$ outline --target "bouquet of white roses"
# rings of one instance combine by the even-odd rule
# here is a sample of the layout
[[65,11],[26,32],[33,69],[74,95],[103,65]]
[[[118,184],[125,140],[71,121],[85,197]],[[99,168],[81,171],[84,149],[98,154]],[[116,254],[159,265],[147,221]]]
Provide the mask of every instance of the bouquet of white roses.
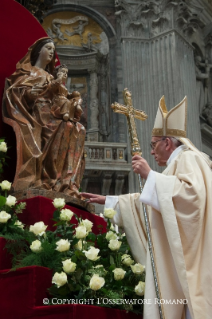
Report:
[[[13,263],[14,267],[21,267],[35,265],[47,267],[53,270],[52,285],[49,290],[50,298],[77,299],[93,300],[93,304],[100,306],[122,309],[138,313],[142,313],[142,299],[144,294],[145,284],[145,267],[134,261],[125,235],[116,232],[110,221],[111,216],[116,212],[105,210],[105,217],[110,217],[107,221],[107,232],[103,234],[101,224],[99,227],[99,235],[92,232],[93,223],[89,220],[80,218],[69,209],[64,209],[65,203],[64,199],[56,198],[53,203],[56,208],[53,218],[55,222],[56,227],[55,231],[46,231],[47,226],[42,221],[30,226],[29,231],[32,237],[26,236],[29,244],[27,250],[26,247],[18,255],[14,255]],[[70,222],[73,216],[78,223],[74,224]]]
[[[70,209],[64,208],[65,204],[64,199],[57,198],[52,202],[56,209],[53,216],[55,223],[55,231],[47,231],[48,226],[41,221],[29,226],[24,226],[18,219],[18,215],[25,207],[26,203],[21,203],[17,204],[17,199],[13,196],[7,194],[11,187],[11,183],[5,180],[0,183],[0,237],[4,237],[7,241],[6,248],[13,257],[13,268],[37,265],[50,268],[53,272],[52,281],[52,285],[49,290],[50,299],[56,297],[68,300],[73,299],[79,299],[92,300],[92,304],[100,306],[122,309],[138,313],[142,313],[142,299],[144,294],[145,284],[145,271],[144,266],[134,261],[125,235],[116,232],[110,220],[117,213],[112,209],[105,209],[104,216],[107,220],[107,233],[102,232],[102,225],[99,225],[99,233],[95,235],[92,231],[93,223],[87,219],[83,219],[74,214]],[[0,154],[6,152],[6,144],[0,140]],[[75,217],[76,223],[71,223],[72,217]]]

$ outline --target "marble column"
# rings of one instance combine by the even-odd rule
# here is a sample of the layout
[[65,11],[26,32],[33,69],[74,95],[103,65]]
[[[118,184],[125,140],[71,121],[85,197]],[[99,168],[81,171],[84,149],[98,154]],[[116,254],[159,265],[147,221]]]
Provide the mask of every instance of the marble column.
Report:
[[[144,110],[148,115],[148,119],[144,122],[140,122],[136,120],[138,134],[144,156],[147,160],[152,168],[158,171],[161,171],[150,154],[150,150],[149,143],[151,138],[151,134],[160,98],[165,94],[166,105],[169,110],[179,103],[186,95],[188,99],[188,136],[197,147],[201,150],[202,146],[199,113],[199,107],[196,98],[196,79],[194,58],[192,42],[195,28],[201,30],[204,26],[200,16],[201,11],[196,7],[194,8],[186,3],[182,4],[175,2],[169,2],[158,1],[158,5],[155,1],[146,1],[144,5],[126,0],[128,7],[123,7],[122,1],[116,0],[116,14],[117,14],[121,39],[121,45],[123,76],[123,89],[126,87],[132,91],[133,106],[138,109]],[[136,176],[131,173],[129,179],[129,188],[130,192],[139,190]],[[188,19],[188,15],[196,19],[194,25],[185,23]],[[128,147],[128,157],[130,161],[130,144]],[[156,7],[152,6],[154,2]]]
[[89,106],[90,112],[90,128],[88,131],[87,136],[88,141],[99,141],[99,122],[98,118],[99,114],[99,103],[97,95],[98,91],[98,79],[97,72],[94,70],[93,69],[90,73],[90,108]]

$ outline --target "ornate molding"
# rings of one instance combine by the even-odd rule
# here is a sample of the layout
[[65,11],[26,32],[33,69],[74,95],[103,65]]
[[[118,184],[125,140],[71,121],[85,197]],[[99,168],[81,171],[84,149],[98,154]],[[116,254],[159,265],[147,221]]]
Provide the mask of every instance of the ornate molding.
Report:
[[202,7],[198,7],[193,4],[193,0],[178,1],[166,0],[157,0],[159,1],[148,0],[137,3],[129,0],[115,0],[116,15],[120,23],[122,36],[140,37],[148,39],[171,29],[177,29],[185,37],[189,37],[194,33],[204,28],[205,24],[201,16],[203,9]]

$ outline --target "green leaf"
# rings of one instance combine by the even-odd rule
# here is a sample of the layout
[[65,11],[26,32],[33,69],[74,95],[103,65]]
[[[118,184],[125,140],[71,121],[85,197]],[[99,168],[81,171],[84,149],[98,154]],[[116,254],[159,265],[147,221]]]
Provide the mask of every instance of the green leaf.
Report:
[[79,239],[75,238],[72,240],[72,246],[74,246],[78,243]]
[[112,255],[110,255],[110,263],[111,265],[115,264],[115,263],[114,259]]
[[89,235],[87,237],[87,241],[90,241],[95,242],[96,238],[96,235],[93,233],[89,233]]
[[59,210],[55,210],[57,211],[54,211],[53,218],[54,220],[58,220],[60,215],[60,211]]
[[0,206],[4,206],[6,202],[6,198],[4,196],[0,196]]
[[83,273],[82,269],[78,268],[75,273],[75,276],[78,281],[80,281],[81,277]]

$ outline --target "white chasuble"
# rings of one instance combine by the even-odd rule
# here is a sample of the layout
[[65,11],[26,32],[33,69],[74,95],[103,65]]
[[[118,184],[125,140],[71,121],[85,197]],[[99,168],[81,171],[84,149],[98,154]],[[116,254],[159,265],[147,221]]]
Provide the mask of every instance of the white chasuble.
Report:
[[[148,211],[156,265],[161,295],[161,301],[165,319],[185,319],[185,304],[176,304],[180,300],[188,304],[192,319],[212,319],[212,241],[211,237],[212,229],[212,173],[210,168],[203,158],[189,149],[184,149],[174,158],[162,174],[156,173],[156,188],[159,206],[159,211],[148,206]],[[158,307],[156,299],[154,284],[149,253],[147,245],[142,204],[139,200],[140,194],[129,194],[118,197],[120,212],[121,216],[117,217],[122,223],[135,260],[146,266],[146,278],[145,299],[147,303],[144,307],[144,319],[159,319]]]

